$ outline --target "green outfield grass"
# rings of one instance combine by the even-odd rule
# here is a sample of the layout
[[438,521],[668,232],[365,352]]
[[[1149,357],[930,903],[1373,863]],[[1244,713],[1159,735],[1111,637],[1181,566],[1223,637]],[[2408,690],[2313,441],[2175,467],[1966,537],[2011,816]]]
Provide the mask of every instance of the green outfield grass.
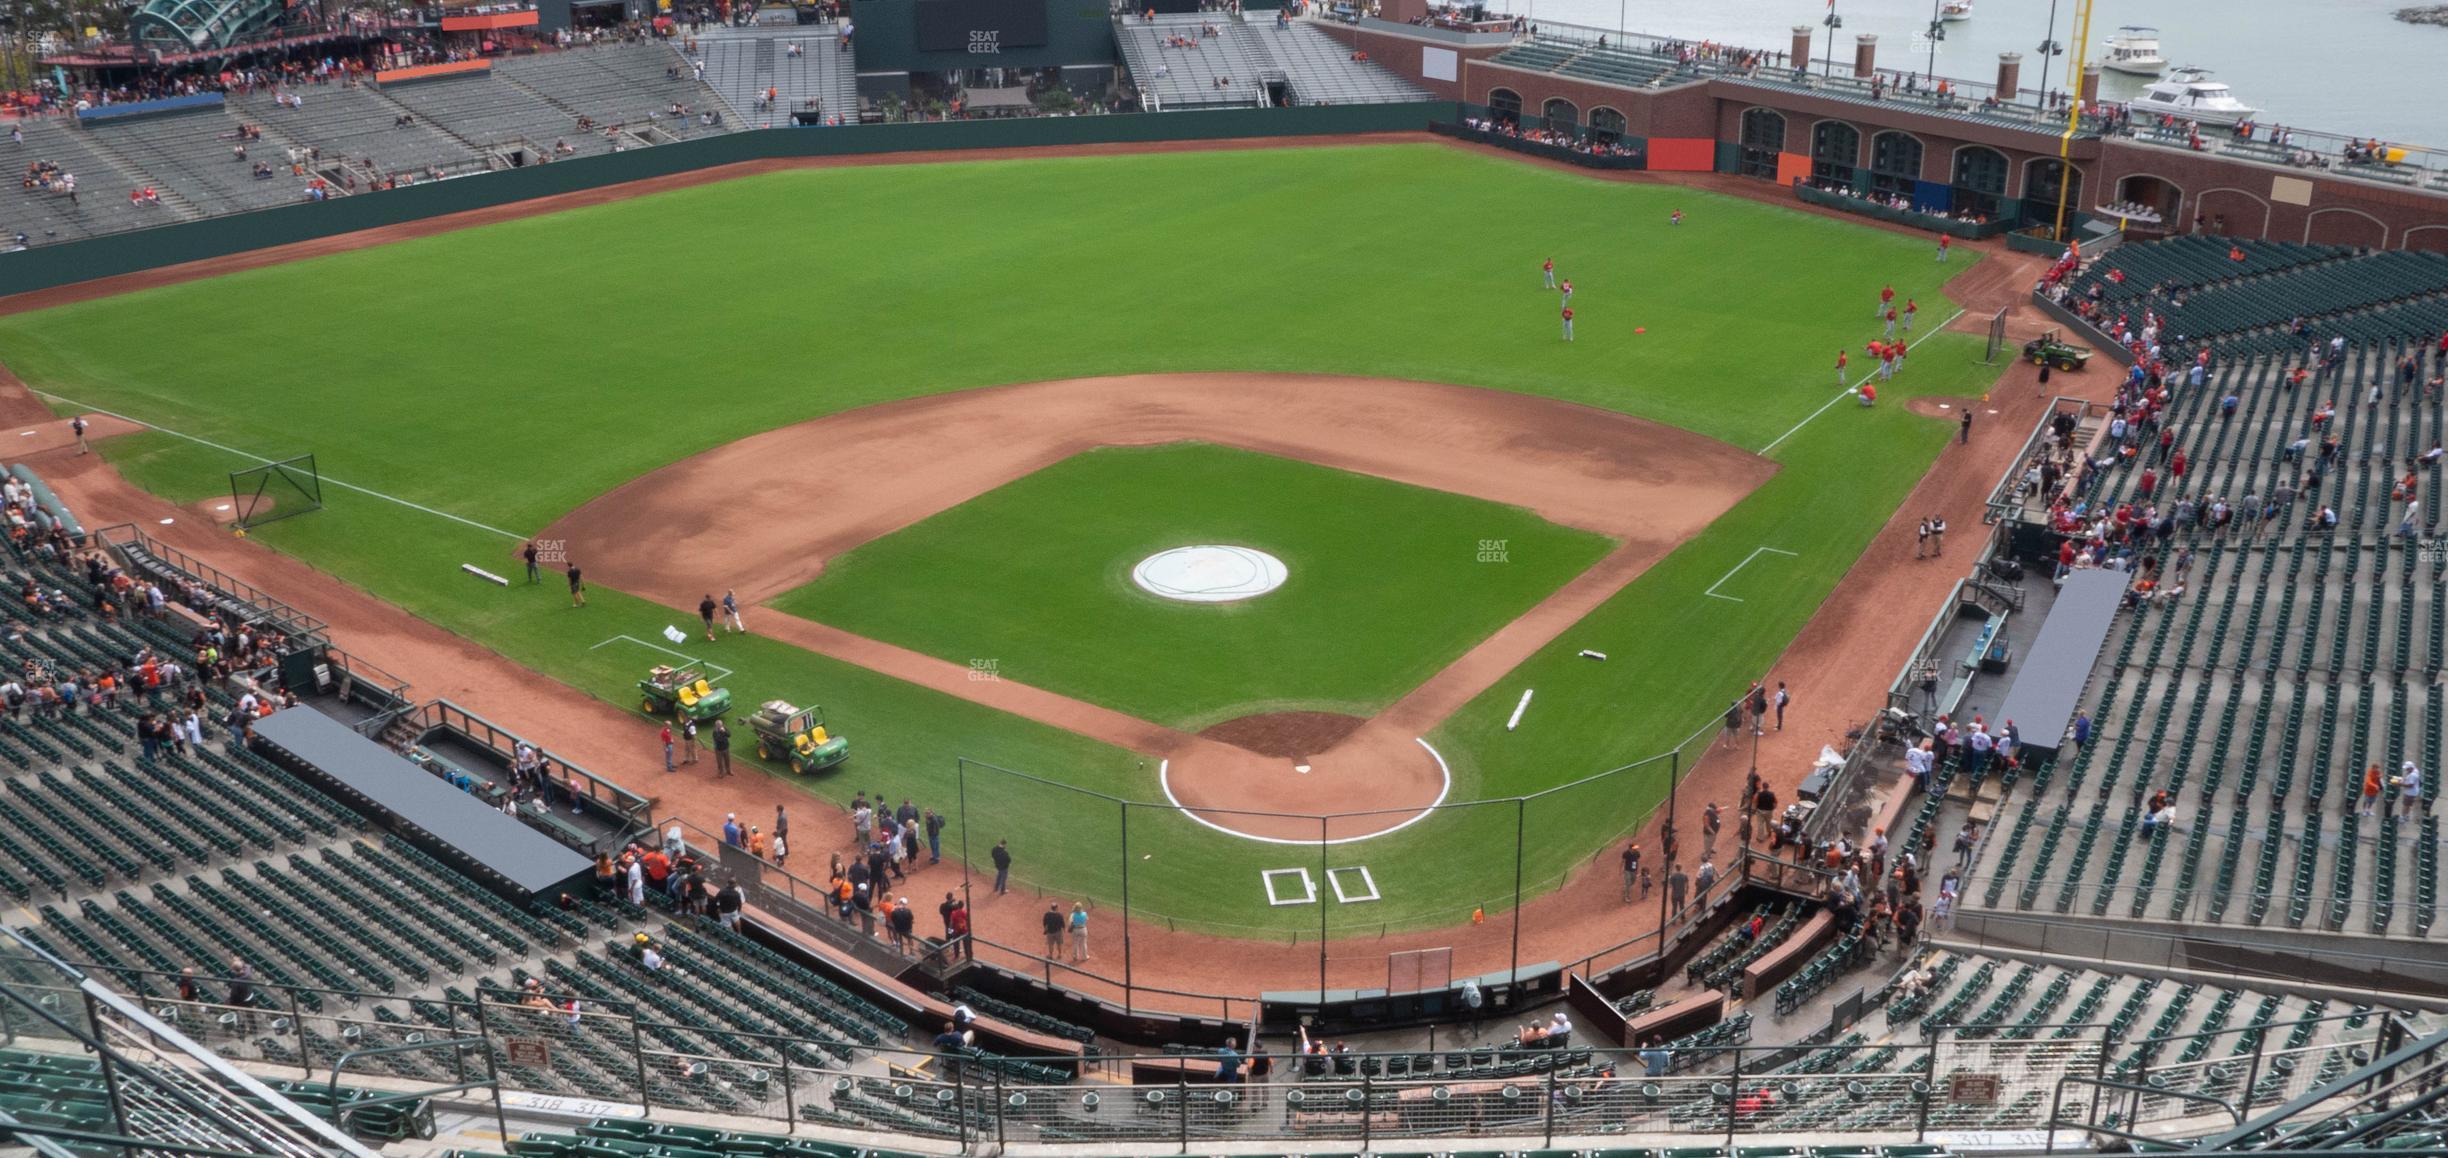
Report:
[[[1563,398],[1642,415],[1770,453],[1782,472],[1431,736],[1453,767],[1455,800],[1537,791],[1665,749],[1698,728],[1782,650],[1944,446],[1949,430],[1895,405],[1916,393],[1976,393],[1995,377],[1971,335],[1929,339],[1872,412],[1830,402],[1835,350],[1860,348],[1881,283],[1922,301],[1925,329],[1952,312],[1937,290],[1944,276],[1923,240],[1670,186],[1616,184],[1429,144],[795,171],[721,183],[0,319],[0,358],[64,410],[98,406],[257,455],[315,452],[329,476],[483,525],[478,527],[329,485],[326,510],[265,527],[257,538],[550,676],[622,705],[645,657],[597,644],[618,633],[650,639],[682,612],[603,592],[580,614],[549,588],[491,588],[457,572],[460,561],[504,563],[521,535],[637,474],[758,431],[879,401],[982,385],[1084,375],[1203,370],[1314,371],[1459,383]],[[808,785],[833,800],[863,789],[948,803],[961,755],[1030,770],[1087,790],[1155,800],[1154,769],[1118,750],[761,639],[719,645],[741,697],[819,700],[858,752],[843,773]],[[1110,810],[1060,789],[971,779],[973,838],[1012,837],[1024,879],[1111,901],[1128,862],[1134,907],[1189,925],[1276,933],[1316,929],[1317,909],[1265,906],[1255,870],[1304,863],[1302,852],[1219,837],[1160,810],[1133,815],[1126,863]],[[1343,932],[1452,921],[1508,900],[1515,816],[1508,806],[1461,811],[1331,855],[1370,866],[1386,899],[1329,913]],[[1573,789],[1531,807],[1526,880],[1541,888],[1640,817],[1664,791],[1664,777],[1643,772]],[[158,434],[105,445],[139,484],[183,501],[224,491],[234,455]],[[1550,255],[1577,284],[1578,342],[1563,344],[1537,266]],[[1725,588],[1740,604],[1701,595],[1762,545],[1795,552],[1753,560]],[[1503,719],[1526,685],[1539,692],[1523,728],[1507,734]],[[644,751],[636,767],[603,770],[654,791]],[[1583,646],[1612,654],[1604,666],[1571,658]]]
[[[1524,510],[1280,458],[1200,443],[1148,448],[1104,448],[1074,457],[831,560],[821,578],[774,601],[780,609],[960,663],[989,662],[998,676],[1068,694],[1187,731],[1261,711],[1311,710],[1370,716],[1604,555],[1611,540],[1551,524]],[[1285,586],[1248,602],[1206,606],[1160,599],[1134,586],[1131,567],[1159,550],[1198,543],[1233,544],[1268,551],[1288,565]],[[1482,540],[1505,540],[1503,566],[1479,559]]]

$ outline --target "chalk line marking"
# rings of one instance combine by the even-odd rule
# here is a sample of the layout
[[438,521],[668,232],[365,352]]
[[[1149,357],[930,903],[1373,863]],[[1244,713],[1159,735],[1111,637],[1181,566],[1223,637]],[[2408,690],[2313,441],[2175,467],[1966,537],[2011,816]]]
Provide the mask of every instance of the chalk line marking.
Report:
[[[1842,391],[1783,434],[1760,449],[1757,453],[1764,456],[1805,427],[1828,409],[1852,395],[1864,383],[1868,383],[1877,371],[1874,367],[1852,386]],[[1908,351],[1944,331],[1946,327],[1966,312],[1960,308],[1945,319],[1906,345]]]
[[679,652],[655,643],[620,634],[606,639],[588,649],[592,651],[616,642],[626,642],[651,649],[683,660],[693,666],[720,673],[719,678],[728,679],[735,673],[732,669]]
[[[1337,866],[1327,870],[1327,878],[1334,891],[1338,903],[1349,904],[1372,902],[1381,899],[1381,894],[1369,870],[1364,866]],[[1360,889],[1346,890],[1342,874],[1358,874]]]
[[1718,593],[1717,588],[1730,579],[1762,553],[1772,553],[1789,557],[1798,557],[1798,553],[1775,548],[1762,547],[1756,549],[1741,562],[1737,564],[1708,589],[1703,594],[1707,596],[1733,602],[1745,602],[1741,598]]
[[[65,403],[79,410],[114,417],[141,427],[262,464],[269,465],[278,461],[105,409],[94,407],[64,396],[29,387],[30,392],[42,397]],[[328,475],[321,475],[320,482],[363,494],[516,541],[525,541],[528,537],[410,501],[396,496],[346,482]]]
[[[1315,903],[1317,899],[1316,883],[1306,868],[1280,868],[1261,871],[1262,882],[1271,907],[1297,906]],[[1297,877],[1301,884],[1303,894],[1287,900],[1277,891],[1276,879],[1280,877]]]

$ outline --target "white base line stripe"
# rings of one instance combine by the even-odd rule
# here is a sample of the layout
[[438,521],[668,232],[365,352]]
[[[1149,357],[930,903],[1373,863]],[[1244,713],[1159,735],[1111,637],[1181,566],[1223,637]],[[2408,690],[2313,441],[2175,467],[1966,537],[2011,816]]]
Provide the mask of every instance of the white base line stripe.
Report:
[[[1842,391],[1783,434],[1760,449],[1757,453],[1766,455],[1837,403],[1852,395],[1862,383],[1867,383],[1876,372],[1874,367],[1851,387]],[[1960,308],[1947,318],[1906,345],[1908,351],[1941,332],[1966,311]]]
[[[50,392],[29,388],[30,392],[42,397],[64,403],[82,411],[113,417],[147,429],[263,464],[271,464],[278,461],[174,430],[127,415],[96,407]],[[523,541],[528,537],[328,476],[322,475],[320,481],[517,541]]]
[[1705,592],[1705,596],[1736,602],[1744,602],[1740,598],[1718,593],[1717,588],[1730,579],[1762,553],[1772,553],[1789,557],[1798,557],[1797,553],[1780,549],[1763,547],[1756,549],[1741,562],[1737,564],[1724,575]]
[[736,672],[732,669],[697,658],[648,641],[621,634],[606,639],[591,647],[590,651],[597,650],[612,643],[624,641],[658,651],[684,660],[692,665],[720,673],[719,678],[728,679]]

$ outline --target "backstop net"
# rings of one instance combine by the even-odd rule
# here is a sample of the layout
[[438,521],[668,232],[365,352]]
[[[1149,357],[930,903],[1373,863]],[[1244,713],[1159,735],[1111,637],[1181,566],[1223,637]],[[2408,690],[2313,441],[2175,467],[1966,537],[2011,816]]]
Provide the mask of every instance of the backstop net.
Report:
[[308,454],[229,472],[234,517],[233,525],[241,530],[320,509],[322,505],[320,478],[314,455]]
[[2007,349],[2006,326],[2007,309],[2001,307],[1993,316],[1989,328],[1985,362],[1994,364]]

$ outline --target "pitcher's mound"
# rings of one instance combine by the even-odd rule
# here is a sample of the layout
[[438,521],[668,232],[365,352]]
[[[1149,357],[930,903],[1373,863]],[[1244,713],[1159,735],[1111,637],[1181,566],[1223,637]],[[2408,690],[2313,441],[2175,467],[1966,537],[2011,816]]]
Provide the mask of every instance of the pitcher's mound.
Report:
[[1200,737],[1230,744],[1261,755],[1286,758],[1302,758],[1332,749],[1367,721],[1363,718],[1332,713],[1301,711],[1257,714],[1229,720],[1199,732]]

